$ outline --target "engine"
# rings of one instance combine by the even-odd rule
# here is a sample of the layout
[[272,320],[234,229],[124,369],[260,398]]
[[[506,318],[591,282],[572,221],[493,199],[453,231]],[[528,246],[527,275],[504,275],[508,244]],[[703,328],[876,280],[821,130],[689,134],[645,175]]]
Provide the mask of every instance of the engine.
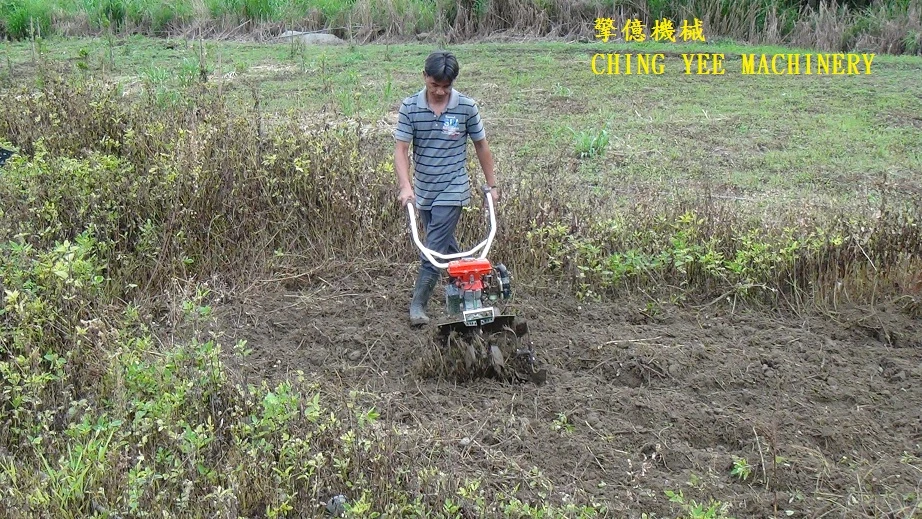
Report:
[[502,263],[494,266],[486,259],[463,259],[450,262],[447,268],[449,279],[446,289],[446,305],[449,315],[462,315],[467,326],[477,326],[492,322],[496,314],[494,304],[511,298],[510,276],[507,268]]

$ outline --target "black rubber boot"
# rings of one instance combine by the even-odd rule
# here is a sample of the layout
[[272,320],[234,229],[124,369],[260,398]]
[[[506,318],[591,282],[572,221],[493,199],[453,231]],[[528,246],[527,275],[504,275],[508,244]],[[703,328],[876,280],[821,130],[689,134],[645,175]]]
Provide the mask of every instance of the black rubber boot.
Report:
[[413,326],[422,326],[428,324],[429,319],[426,313],[426,307],[433,291],[440,277],[438,274],[422,268],[417,278],[409,311],[410,317],[410,324]]

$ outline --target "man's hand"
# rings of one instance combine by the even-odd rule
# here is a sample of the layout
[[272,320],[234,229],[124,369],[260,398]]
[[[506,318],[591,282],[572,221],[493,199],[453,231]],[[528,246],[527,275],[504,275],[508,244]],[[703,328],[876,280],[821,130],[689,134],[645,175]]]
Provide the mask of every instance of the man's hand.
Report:
[[414,192],[412,187],[407,186],[400,189],[398,199],[402,207],[405,207],[408,203],[412,202],[415,198]]
[[403,208],[415,198],[412,183],[409,172],[409,147],[410,143],[407,141],[396,140],[395,147],[395,155],[394,164],[397,177],[397,184],[400,190],[398,196],[398,200]]
[[499,187],[494,187],[490,189],[490,194],[492,197],[494,206],[496,206],[500,200],[500,196]]

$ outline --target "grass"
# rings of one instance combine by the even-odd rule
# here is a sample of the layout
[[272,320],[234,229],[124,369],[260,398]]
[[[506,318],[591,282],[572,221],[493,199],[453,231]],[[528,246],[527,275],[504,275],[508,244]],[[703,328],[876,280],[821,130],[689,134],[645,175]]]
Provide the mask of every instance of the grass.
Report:
[[[554,164],[573,170],[606,207],[627,211],[639,193],[672,199],[696,192],[741,205],[770,226],[790,221],[795,206],[799,221],[831,222],[833,211],[867,215],[876,211],[885,190],[890,201],[913,199],[912,172],[921,169],[922,134],[914,131],[922,97],[912,77],[919,59],[902,56],[877,56],[872,76],[740,76],[739,52],[763,53],[784,52],[781,48],[646,43],[641,45],[544,43],[510,46],[495,44],[450,46],[462,62],[462,73],[456,87],[479,101],[502,176],[516,181]],[[392,123],[399,99],[420,89],[419,66],[432,47],[425,45],[315,47],[132,38],[122,39],[43,40],[34,56],[31,44],[12,44],[7,50],[8,68],[25,74],[8,74],[7,82],[27,82],[45,63],[61,65],[88,76],[102,76],[130,95],[152,89],[162,105],[197,83],[204,69],[208,85],[228,98],[230,106],[247,110],[258,107],[263,125],[310,125],[315,113],[330,121],[351,121],[372,129],[376,160],[387,160],[390,136],[382,126]],[[599,76],[592,74],[589,59],[597,52],[639,52],[669,52],[664,75]],[[678,51],[724,52],[728,73],[721,77],[686,75]]]
[[[727,76],[686,76],[679,56],[667,56],[666,73],[660,76],[593,76],[587,60],[596,52],[638,52],[634,47],[592,44],[545,44],[518,46],[513,54],[500,45],[452,45],[462,62],[462,74],[457,87],[479,101],[500,161],[526,143],[555,152],[565,145],[595,161],[599,176],[644,183],[651,171],[668,170],[667,183],[717,182],[744,196],[763,199],[831,203],[855,198],[855,184],[867,186],[879,180],[886,170],[891,180],[910,182],[910,172],[922,169],[919,155],[922,139],[912,115],[922,108],[912,82],[918,58],[877,56],[872,76],[740,76],[738,52],[773,53],[780,48],[725,48]],[[319,48],[208,42],[205,46],[207,67],[213,83],[219,83],[232,96],[249,103],[255,87],[264,109],[273,113],[328,111],[339,116],[369,121],[391,118],[399,99],[419,89],[419,66],[431,46],[419,45],[358,48]],[[197,70],[198,46],[184,41],[160,41],[135,37],[118,41],[112,50],[106,40],[55,40],[45,43],[46,60],[83,60],[94,71],[104,71],[129,92],[152,80],[174,87]],[[12,43],[7,51],[13,68],[30,69],[30,45]],[[588,150],[604,130],[612,156],[596,159]],[[645,45],[643,52],[687,50],[683,46]],[[506,71],[528,56],[527,69],[510,76]],[[568,78],[557,86],[543,80],[556,74]],[[714,46],[689,45],[687,51],[715,51]],[[782,172],[794,182],[770,182]],[[810,196],[805,198],[803,187],[810,187]]]

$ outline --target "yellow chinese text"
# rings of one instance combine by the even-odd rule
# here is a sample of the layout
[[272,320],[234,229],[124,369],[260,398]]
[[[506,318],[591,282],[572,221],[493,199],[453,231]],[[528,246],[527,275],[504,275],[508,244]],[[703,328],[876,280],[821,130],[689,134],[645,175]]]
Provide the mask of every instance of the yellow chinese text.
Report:
[[689,25],[688,20],[683,20],[680,36],[683,38],[683,41],[696,40],[704,42],[703,29],[701,20],[694,18],[693,24]]
[[614,20],[611,18],[596,18],[595,23],[595,28],[597,32],[596,37],[602,39],[603,42],[607,42],[611,35],[614,28]]
[[651,36],[653,40],[659,41],[668,40],[676,43],[675,34],[675,29],[672,21],[668,19],[664,18],[661,20],[655,20]]
[[630,41],[643,42],[646,38],[644,31],[645,26],[638,20],[633,19],[627,21],[623,30],[621,31],[625,33],[624,42]]

